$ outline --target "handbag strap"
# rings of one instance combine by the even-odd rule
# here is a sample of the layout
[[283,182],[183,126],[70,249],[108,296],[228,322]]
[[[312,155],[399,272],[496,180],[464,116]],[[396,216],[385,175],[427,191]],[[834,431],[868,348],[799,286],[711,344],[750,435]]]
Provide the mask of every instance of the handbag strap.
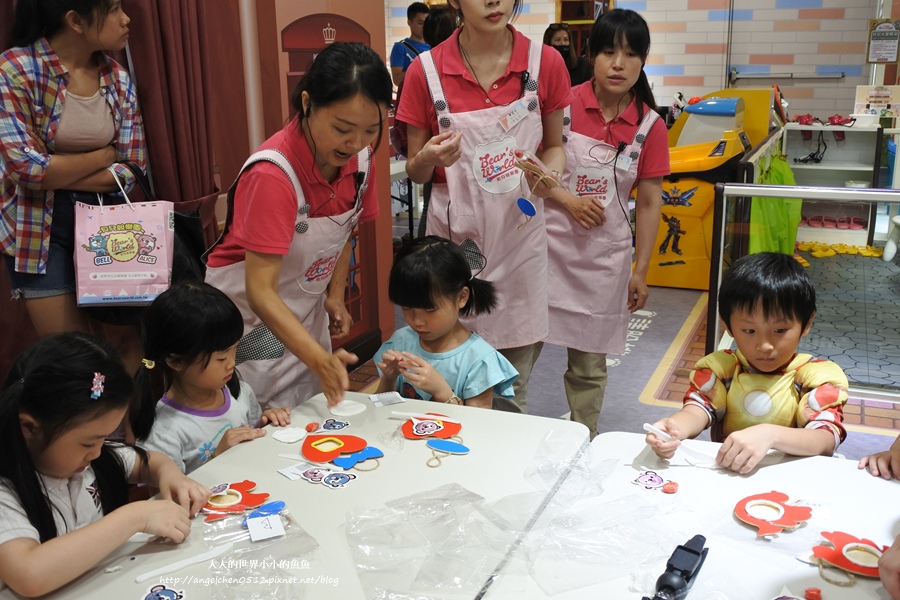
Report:
[[[134,162],[130,160],[120,161],[119,163],[127,168],[135,178],[137,183],[143,192],[147,200],[155,202],[156,198],[152,192],[149,179],[143,170]],[[118,177],[116,176],[117,184],[118,182]]]

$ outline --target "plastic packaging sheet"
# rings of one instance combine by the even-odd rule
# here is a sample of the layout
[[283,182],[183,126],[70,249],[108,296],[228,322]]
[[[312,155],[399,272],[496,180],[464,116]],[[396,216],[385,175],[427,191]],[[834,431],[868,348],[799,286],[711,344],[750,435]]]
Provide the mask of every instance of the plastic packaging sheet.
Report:
[[353,511],[347,515],[345,532],[366,596],[371,597],[378,590],[388,590],[396,594],[456,594],[475,595],[515,546],[524,532],[486,505],[483,498],[456,484],[451,484],[388,502],[385,509]]
[[230,584],[212,586],[214,600],[290,600],[304,598],[305,581],[311,574],[309,563],[319,544],[291,516],[285,508],[278,515],[285,530],[285,535],[255,542],[251,541],[249,530],[241,525],[246,515],[242,513],[204,524],[204,541],[211,548],[230,542],[234,544],[229,552],[212,561],[209,575],[227,578]]
[[538,522],[524,542],[529,571],[536,582],[546,594],[553,595],[570,591],[627,575],[631,576],[631,590],[645,594],[652,591],[657,577],[665,568],[666,561],[675,547],[689,538],[686,534],[673,530],[656,517],[660,512],[660,507],[637,495],[631,495],[614,501],[602,502],[597,499],[580,502],[577,508],[566,510],[559,504],[552,506]]

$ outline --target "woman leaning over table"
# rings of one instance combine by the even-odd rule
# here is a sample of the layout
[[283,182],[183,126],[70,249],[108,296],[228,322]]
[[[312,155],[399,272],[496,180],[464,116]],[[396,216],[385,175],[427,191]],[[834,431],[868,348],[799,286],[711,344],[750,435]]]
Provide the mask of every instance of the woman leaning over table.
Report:
[[[514,163],[513,152],[518,149],[535,152],[542,147],[542,159],[549,169],[562,172],[566,163],[562,145],[562,109],[571,102],[569,76],[559,52],[540,43],[532,43],[508,23],[521,7],[521,0],[449,0],[462,24],[444,43],[417,58],[408,70],[397,118],[408,124],[409,156],[406,169],[412,180],[421,183],[435,176],[426,232],[460,243],[469,238],[475,242],[486,260],[486,267],[476,276],[494,283],[498,293],[498,308],[489,314],[467,319],[465,324],[496,348],[519,370],[514,402],[495,397],[493,407],[525,413],[527,384],[540,342],[547,336],[547,261],[543,201],[555,183],[530,179],[526,185]],[[530,221],[518,208],[517,198],[529,195],[536,208]]]
[[392,93],[392,82],[384,61],[371,49],[361,44],[336,42],[318,54],[292,95],[291,104],[298,115],[259,148],[270,152],[266,160],[246,165],[229,192],[226,231],[209,255],[206,281],[224,291],[237,305],[244,318],[244,335],[237,347],[238,370],[256,394],[263,409],[296,406],[323,390],[330,407],[338,403],[349,386],[346,364],[356,363],[356,357],[342,348],[332,352],[331,337],[346,337],[353,323],[343,301],[351,251],[350,236],[357,223],[374,220],[378,214],[372,145],[380,140]]

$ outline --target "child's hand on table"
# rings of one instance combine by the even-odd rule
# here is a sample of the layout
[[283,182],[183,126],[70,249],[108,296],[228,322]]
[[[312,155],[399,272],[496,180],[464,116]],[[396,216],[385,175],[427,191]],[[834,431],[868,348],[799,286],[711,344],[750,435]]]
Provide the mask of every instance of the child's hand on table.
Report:
[[281,407],[277,408],[271,408],[264,411],[260,420],[258,426],[262,427],[270,423],[275,426],[286,426],[291,423],[290,410],[286,408]]
[[[679,439],[668,441],[661,438],[651,432],[646,435],[645,441],[660,458],[671,459],[677,448],[681,443]],[[669,434],[674,438],[679,438],[679,432],[676,421],[671,418],[663,418],[652,425],[665,433]]]
[[265,435],[265,430],[251,427],[247,424],[242,426],[229,428],[223,435],[216,449],[215,455],[219,455],[230,448],[239,444],[245,442],[261,437]]
[[176,502],[192,518],[206,504],[211,495],[211,490],[183,474],[175,465],[171,463],[171,468],[167,465],[161,469],[158,475],[159,494],[162,499]]
[[878,561],[879,576],[885,589],[890,595],[893,600],[900,600],[900,536],[898,536],[891,547],[881,555]]
[[135,519],[135,531],[168,539],[177,544],[183,542],[190,533],[191,525],[188,510],[184,507],[168,499],[148,500],[127,504],[117,510],[126,510],[131,518]]
[[775,441],[775,425],[767,424],[758,424],[730,434],[722,445],[716,457],[716,463],[722,467],[741,474],[747,474],[751,472],[773,446]]
[[889,480],[892,478],[900,479],[900,448],[896,443],[889,450],[864,457],[858,462],[858,468],[861,469],[868,467],[869,472],[874,476],[879,476]]

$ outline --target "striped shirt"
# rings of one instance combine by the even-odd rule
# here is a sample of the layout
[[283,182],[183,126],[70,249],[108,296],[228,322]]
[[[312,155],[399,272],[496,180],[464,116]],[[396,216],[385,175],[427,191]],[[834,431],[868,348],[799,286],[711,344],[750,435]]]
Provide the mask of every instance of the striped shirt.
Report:
[[[46,272],[54,192],[40,189],[47,167],[52,159],[56,134],[64,106],[68,72],[44,38],[29,46],[12,48],[0,55],[0,169],[3,175],[0,185],[0,251],[15,258],[15,271],[42,274]],[[100,93],[105,97],[113,116],[116,130],[115,145],[118,159],[133,161],[144,168],[146,148],[143,127],[138,110],[136,90],[127,72],[120,64],[100,53]],[[116,164],[116,172],[128,191],[135,184],[134,178],[126,167]],[[29,130],[43,140],[49,154],[42,154],[32,145]]]

